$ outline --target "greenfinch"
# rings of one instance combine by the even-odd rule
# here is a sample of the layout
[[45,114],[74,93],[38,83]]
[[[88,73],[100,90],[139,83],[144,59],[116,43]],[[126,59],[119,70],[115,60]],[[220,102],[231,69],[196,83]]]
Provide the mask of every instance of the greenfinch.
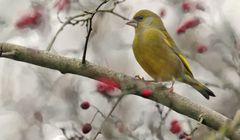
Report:
[[180,51],[171,37],[168,33],[160,17],[156,14],[148,10],[140,10],[134,15],[133,19],[126,24],[135,27],[135,35],[133,43],[133,50],[135,57],[137,61],[144,70],[156,81],[174,81],[176,80],[187,84],[191,86],[202,94],[205,98],[209,99],[209,96],[213,96],[215,97],[214,93],[203,84],[196,80],[193,75],[190,68],[189,64]]

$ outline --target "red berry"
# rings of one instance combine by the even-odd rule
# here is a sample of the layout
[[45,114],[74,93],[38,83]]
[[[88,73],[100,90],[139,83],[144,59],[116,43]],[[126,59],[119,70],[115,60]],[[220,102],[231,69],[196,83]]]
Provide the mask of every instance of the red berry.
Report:
[[181,130],[181,128],[179,124],[174,124],[176,125],[172,125],[170,129],[170,131],[174,134],[176,134],[180,132]]
[[176,31],[178,34],[185,33],[186,29],[186,27],[184,26],[179,26]]
[[191,4],[189,0],[185,0],[183,1],[181,6],[183,11],[185,12],[189,12],[190,11],[192,7],[192,2]]
[[20,17],[15,24],[16,27],[20,29],[28,27],[32,27],[36,26],[40,24],[42,15],[42,11],[37,8],[34,8],[32,9],[25,14]]
[[85,134],[89,133],[91,131],[92,127],[90,123],[85,123],[87,124],[84,124],[82,128],[82,132]]
[[97,79],[100,81],[97,85],[97,91],[98,91],[102,93],[107,93],[112,91],[116,88],[120,88],[119,84],[113,80],[112,80],[108,78],[101,78]]
[[40,122],[43,122],[43,117],[41,112],[40,111],[36,111],[36,113],[35,111],[33,115],[34,117],[34,118]]
[[179,123],[178,120],[174,119],[171,121],[171,125],[175,125],[175,124]]
[[193,28],[200,24],[200,19],[197,17],[193,17],[185,21],[178,26],[177,31],[178,34],[183,33],[188,29],[191,28]]
[[166,13],[166,8],[165,10],[164,8],[160,10],[160,15],[161,17],[165,17]]
[[123,133],[124,132],[126,128],[123,122],[119,121],[115,123],[115,125],[119,132]]
[[176,134],[180,132],[181,131],[181,127],[178,121],[177,120],[173,120],[171,123],[170,131],[174,134]]
[[70,4],[71,1],[69,0],[57,0],[57,1],[54,6],[56,8],[57,8],[58,11],[61,11],[65,9],[69,8]]
[[194,17],[190,19],[185,22],[186,29],[187,28],[192,28],[200,24],[200,19],[196,17]]
[[183,132],[179,135],[179,139],[183,139],[187,137],[188,135],[184,132]]
[[154,92],[150,89],[143,89],[141,92],[141,96],[146,97],[148,97],[152,95],[153,93]]
[[87,101],[83,101],[85,102],[82,102],[80,106],[81,106],[81,108],[85,110],[89,108],[90,107],[90,103]]
[[192,140],[192,138],[191,137],[187,137],[187,138],[184,139],[186,140]]
[[205,45],[200,45],[198,46],[197,47],[197,52],[199,53],[203,53],[207,51],[208,49],[209,48]]
[[197,3],[195,7],[196,7],[196,9],[200,10],[205,11],[205,7],[200,3]]

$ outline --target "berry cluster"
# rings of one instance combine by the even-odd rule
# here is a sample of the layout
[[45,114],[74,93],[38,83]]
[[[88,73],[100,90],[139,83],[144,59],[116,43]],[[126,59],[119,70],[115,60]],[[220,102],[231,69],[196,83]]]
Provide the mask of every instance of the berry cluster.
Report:
[[170,131],[174,134],[178,136],[179,139],[192,140],[190,136],[185,132],[183,131],[181,126],[178,120],[175,119],[171,121]]

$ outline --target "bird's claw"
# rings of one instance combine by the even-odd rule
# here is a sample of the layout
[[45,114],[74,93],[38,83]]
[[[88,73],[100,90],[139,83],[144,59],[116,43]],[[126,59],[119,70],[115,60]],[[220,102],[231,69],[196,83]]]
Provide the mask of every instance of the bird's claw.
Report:
[[173,86],[169,87],[171,88],[167,88],[167,92],[171,94],[172,94],[174,90]]
[[167,92],[172,94],[174,90],[174,86],[173,88],[175,81],[174,79],[171,84],[171,87],[169,88],[167,88]]

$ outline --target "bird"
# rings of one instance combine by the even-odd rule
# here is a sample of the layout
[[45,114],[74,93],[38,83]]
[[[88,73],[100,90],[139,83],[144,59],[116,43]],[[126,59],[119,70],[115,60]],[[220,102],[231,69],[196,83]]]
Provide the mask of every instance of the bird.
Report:
[[132,47],[134,55],[137,61],[147,74],[148,74],[152,77],[154,81],[161,82],[173,81],[177,81],[182,82],[191,86],[204,96],[208,100],[210,96],[215,97],[215,94],[208,88],[203,84],[196,79],[195,79],[191,70],[190,65],[186,59],[180,51],[174,41],[170,35],[167,31],[161,19],[158,15],[153,12],[149,10],[144,9],[139,11],[134,15],[132,19],[127,22],[126,24],[135,28],[135,35]]

